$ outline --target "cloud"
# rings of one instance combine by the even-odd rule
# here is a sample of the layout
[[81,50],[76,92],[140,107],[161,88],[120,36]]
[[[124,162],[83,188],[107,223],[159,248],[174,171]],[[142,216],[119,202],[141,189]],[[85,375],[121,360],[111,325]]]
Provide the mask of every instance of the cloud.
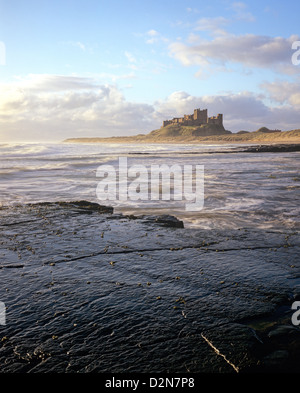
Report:
[[194,30],[197,31],[208,31],[213,34],[216,35],[222,35],[227,33],[221,28],[226,26],[229,22],[229,20],[223,17],[216,17],[210,18],[206,17],[208,18],[202,18],[197,21]]
[[[136,74],[132,71],[132,72],[125,74],[116,74],[104,72],[100,73],[97,74],[97,78],[105,81],[109,80],[113,83],[117,83],[116,82],[121,80],[125,80],[129,79],[130,80],[135,79],[137,78]],[[133,67],[128,67],[132,69],[132,68],[136,69]]]
[[92,78],[88,78],[76,76],[55,75],[51,74],[30,74],[25,77],[16,77],[16,81],[13,82],[8,85],[3,84],[2,87],[6,87],[8,86],[13,89],[18,89],[29,90],[37,92],[61,91],[68,90],[74,90],[91,89],[95,87],[95,82]]
[[115,85],[99,84],[94,80],[90,78],[54,75],[31,75],[27,78],[23,78],[9,85],[2,84],[0,88],[3,93],[0,99],[0,135],[1,139],[20,140],[60,140],[67,137],[86,136],[105,136],[133,134],[149,131],[153,128],[153,107],[147,104],[130,102],[126,101],[122,93]]
[[82,42],[78,41],[74,43],[73,44],[73,45],[79,48],[84,51],[86,50],[86,47]]
[[124,52],[125,56],[130,63],[136,63],[137,61],[136,59],[130,52],[126,51]]
[[265,82],[260,85],[268,94],[270,99],[278,103],[283,104],[289,104],[300,109],[300,80],[292,82],[287,81],[283,81]]
[[211,40],[203,39],[199,36],[198,41],[193,35],[193,44],[188,44],[181,42],[174,42],[169,45],[170,55],[186,66],[198,65],[202,67],[226,65],[229,70],[232,63],[239,64],[249,68],[256,68],[271,69],[280,73],[287,74],[294,74],[298,72],[297,67],[293,66],[291,62],[291,57],[292,53],[291,48],[292,42],[300,39],[297,35],[293,35],[288,38],[280,37],[273,37],[251,34],[239,35],[227,34],[215,37]]
[[239,20],[250,22],[254,22],[255,20],[255,18],[252,13],[247,10],[248,7],[247,4],[246,4],[242,2],[235,2],[231,4],[231,8],[234,12],[234,17]]
[[[208,17],[203,17],[196,21],[194,28],[195,31],[204,31],[209,33],[213,35],[222,35],[226,34],[224,27],[236,21],[253,22],[255,21],[255,17],[247,10],[248,6],[242,2],[234,2],[228,7],[230,11],[233,11],[232,15],[226,18],[222,16]],[[188,12],[194,12],[189,7]]]
[[244,119],[258,117],[262,117],[266,115],[269,109],[264,105],[262,101],[253,94],[248,92],[244,92],[235,94],[221,95],[216,96],[212,95],[203,96],[199,97],[190,95],[183,91],[178,91],[173,93],[164,101],[159,101],[157,102],[161,111],[167,113],[174,113],[177,115],[187,114],[195,108],[209,108],[210,115],[214,115],[220,113],[226,114],[225,118],[228,122],[234,119]]
[[88,48],[90,52],[93,49],[86,47],[88,46],[80,41],[60,41],[59,43],[60,45],[69,46],[76,48],[78,48],[83,51],[85,52]]
[[[0,140],[9,141],[40,141],[53,140],[60,141],[69,137],[96,137],[126,135],[132,135],[148,132],[161,126],[163,120],[192,113],[195,108],[207,108],[210,116],[220,113],[224,114],[224,127],[234,132],[244,129],[252,131],[264,126],[285,130],[299,128],[300,122],[300,105],[299,84],[295,86],[291,83],[280,81],[272,83],[266,82],[261,86],[265,93],[259,96],[246,91],[230,94],[194,96],[184,91],[175,91],[165,99],[158,100],[152,104],[130,102],[126,100],[122,92],[116,85],[108,84],[99,84],[95,79],[71,76],[55,75],[31,75],[26,78],[19,79],[11,84],[1,84],[0,109]],[[271,106],[263,100],[268,97],[274,100],[275,105]]]
[[267,106],[261,97],[247,91],[233,94],[210,96],[200,96],[202,97],[193,96],[183,91],[177,91],[168,96],[166,100],[160,100],[155,103],[156,112],[164,119],[168,119],[185,114],[192,114],[194,108],[208,109],[208,115],[212,116],[222,112],[224,116],[224,127],[233,132],[244,130],[254,131],[263,126],[285,130],[299,128],[300,124],[300,113],[297,107],[290,105]]
[[152,44],[160,42],[164,42],[166,43],[170,41],[160,33],[157,31],[153,29],[152,29],[148,31],[147,30],[146,37],[146,43],[148,44]]
[[152,29],[150,30],[146,33],[150,36],[155,37],[153,36],[158,36],[159,34],[156,30]]

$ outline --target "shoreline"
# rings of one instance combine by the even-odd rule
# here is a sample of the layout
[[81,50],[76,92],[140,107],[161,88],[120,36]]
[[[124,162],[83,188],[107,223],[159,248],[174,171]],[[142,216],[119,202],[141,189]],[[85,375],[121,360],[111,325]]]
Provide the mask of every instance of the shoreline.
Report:
[[72,138],[63,141],[62,143],[79,144],[101,144],[112,143],[129,144],[141,144],[145,143],[154,144],[198,144],[227,145],[236,144],[236,145],[259,144],[271,144],[269,145],[278,144],[300,144],[300,139],[296,139],[286,140],[285,139],[273,141],[261,140],[260,139],[254,140],[241,141],[235,140],[226,141],[222,140],[195,140],[165,139],[160,141],[150,140],[138,140],[116,139],[110,138],[99,141],[94,138],[78,138],[78,140]]
[[[201,145],[212,145],[216,146],[225,145],[231,146],[233,145],[237,147],[241,146],[244,149],[230,151],[230,153],[234,153],[267,152],[293,152],[300,151],[300,141],[296,141],[272,142],[266,142],[258,144],[256,143],[234,142],[227,143],[229,142],[214,143],[206,141],[198,144]],[[160,143],[160,144],[181,145],[196,145],[196,142],[186,142],[182,143],[172,140],[174,141],[157,142],[153,142],[154,145]],[[100,144],[102,143],[107,144],[113,142],[107,141],[103,142],[64,142],[62,143],[77,144]],[[129,142],[115,142],[114,143],[118,144],[127,143]],[[141,144],[146,142],[136,142],[132,144]]]
[[205,136],[199,136],[195,137],[191,136],[176,136],[165,137],[160,135],[156,136],[150,136],[150,134],[141,134],[139,135],[122,137],[120,136],[100,138],[95,137],[77,138],[69,138],[63,141],[63,143],[133,143],[137,144],[144,143],[158,144],[156,143],[177,144],[256,144],[279,144],[300,143],[300,130],[293,130],[291,131],[287,131],[272,133],[264,133],[255,131],[244,134],[235,134],[233,133],[229,134]]
[[88,141],[70,141],[66,140],[61,143],[68,144],[142,144],[147,143],[155,145],[156,144],[172,144],[176,145],[177,144],[182,145],[186,144],[187,145],[233,145],[259,145],[263,144],[266,145],[276,145],[280,144],[285,145],[296,144],[300,145],[300,140],[294,140],[266,141],[255,140],[251,141],[214,141],[216,140],[202,141],[195,140],[189,141],[179,141],[172,139],[174,140],[152,141],[132,141],[124,140],[120,141],[112,140],[98,141],[100,142],[94,141],[96,142]]

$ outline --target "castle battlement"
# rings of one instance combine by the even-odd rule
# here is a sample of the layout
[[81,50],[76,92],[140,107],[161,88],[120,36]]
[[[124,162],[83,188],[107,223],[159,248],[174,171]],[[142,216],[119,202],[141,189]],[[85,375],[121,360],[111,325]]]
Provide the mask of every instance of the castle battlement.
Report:
[[171,119],[173,120],[167,120],[163,121],[163,124],[161,128],[171,124],[178,124],[184,126],[197,126],[205,124],[212,124],[223,125],[223,114],[218,114],[217,116],[209,117],[207,115],[207,109],[202,110],[199,108],[200,109],[195,109],[193,114],[189,115],[184,115],[183,117],[175,118]]

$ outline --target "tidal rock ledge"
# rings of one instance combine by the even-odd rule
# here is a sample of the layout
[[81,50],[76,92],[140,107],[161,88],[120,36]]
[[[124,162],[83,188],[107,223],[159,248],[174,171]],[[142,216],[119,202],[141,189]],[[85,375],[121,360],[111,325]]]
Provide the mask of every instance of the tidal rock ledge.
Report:
[[207,230],[184,228],[177,219],[166,217],[133,217],[114,214],[111,209],[100,208],[85,201],[65,203],[43,203],[1,209],[0,272],[0,300],[6,305],[6,325],[0,325],[0,359],[2,372],[60,373],[81,372],[162,372],[233,373],[265,371],[287,372],[296,370],[299,364],[299,328],[291,324],[291,305],[299,295],[300,259],[300,247],[299,232],[285,230],[281,232],[256,230]]

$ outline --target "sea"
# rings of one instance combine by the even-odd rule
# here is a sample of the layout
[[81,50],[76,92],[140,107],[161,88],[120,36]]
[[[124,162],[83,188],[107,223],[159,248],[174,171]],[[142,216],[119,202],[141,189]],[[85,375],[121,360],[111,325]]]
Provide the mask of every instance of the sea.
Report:
[[[287,229],[299,229],[300,203],[300,152],[245,152],[245,147],[250,145],[168,144],[64,143],[1,143],[0,148],[0,207],[8,208],[30,203],[84,200],[114,207],[114,212],[135,215],[172,215],[183,221],[185,227],[191,227],[209,229],[222,229],[253,228],[278,230]],[[170,198],[152,200],[149,192],[149,198],[126,198],[110,200],[99,199],[97,188],[103,179],[97,175],[98,168],[114,168],[118,174],[120,158],[126,158],[128,169],[139,165],[150,170],[153,165],[166,165],[170,167],[177,164],[182,169],[189,166],[203,168],[203,206],[197,210],[187,211],[186,206],[188,195],[184,195],[181,199],[175,198],[171,191]],[[128,178],[127,183],[132,185],[133,178]]]
[[[0,147],[0,283],[0,363],[2,373],[105,373],[113,375],[131,373],[163,373],[168,376],[180,372],[192,379],[199,374],[198,387],[206,373],[229,373],[240,369],[249,372],[258,367],[271,372],[299,371],[299,352],[295,344],[299,333],[291,323],[292,302],[299,299],[300,290],[299,281],[300,152],[245,152],[249,145],[156,144],[2,143]],[[152,168],[182,169],[184,186],[192,181],[194,187],[186,187],[182,200],[178,191],[179,182],[170,181],[170,195],[163,191],[160,198],[152,198],[152,189],[164,191],[165,179],[153,185]],[[103,214],[78,208],[84,204],[73,204],[73,209],[64,211],[75,201],[86,201],[114,207],[114,211]],[[186,210],[186,205],[196,193],[198,182],[201,195],[199,209]],[[99,200],[99,189],[111,197],[116,187],[119,191],[117,199]],[[184,227],[172,228],[179,223],[173,217],[183,221]],[[144,190],[151,188],[148,200]],[[23,208],[26,204],[38,204],[34,207]],[[166,218],[156,220],[161,215],[174,216]],[[127,199],[120,190],[128,190]],[[141,220],[132,217],[147,215]],[[50,202],[68,202],[57,205]]]

